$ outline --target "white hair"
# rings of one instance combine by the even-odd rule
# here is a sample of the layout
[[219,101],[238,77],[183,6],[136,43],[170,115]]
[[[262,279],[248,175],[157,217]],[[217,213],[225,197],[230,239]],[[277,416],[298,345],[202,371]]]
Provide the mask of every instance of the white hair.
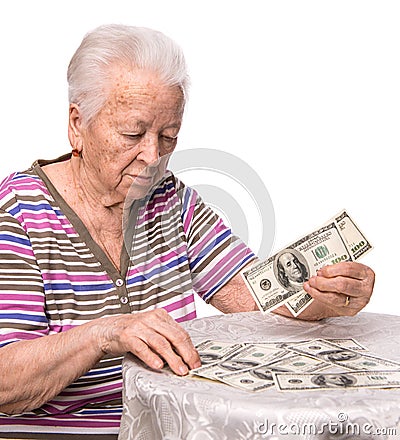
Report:
[[189,78],[182,50],[175,42],[161,32],[147,28],[113,24],[101,26],[86,34],[71,60],[68,69],[67,77],[69,86],[69,103],[79,104],[84,124],[89,125],[105,103],[108,97],[107,83],[109,79],[110,66],[120,64],[129,68],[146,69],[157,73],[162,81],[167,85],[180,87],[186,101],[189,85]]

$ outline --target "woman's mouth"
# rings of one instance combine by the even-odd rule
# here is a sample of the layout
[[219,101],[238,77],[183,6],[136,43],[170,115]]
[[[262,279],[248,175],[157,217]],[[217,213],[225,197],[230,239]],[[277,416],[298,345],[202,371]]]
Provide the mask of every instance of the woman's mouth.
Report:
[[134,175],[130,175],[128,176],[132,178],[133,184],[143,186],[147,186],[153,182],[153,180],[154,176],[150,176]]

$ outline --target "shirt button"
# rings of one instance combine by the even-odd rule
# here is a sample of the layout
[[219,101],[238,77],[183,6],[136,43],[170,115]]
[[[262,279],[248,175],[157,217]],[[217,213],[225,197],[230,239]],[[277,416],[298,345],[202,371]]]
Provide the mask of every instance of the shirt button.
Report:
[[122,296],[120,299],[120,302],[125,305],[126,304],[128,303],[128,298],[126,296]]
[[117,279],[115,282],[116,286],[119,287],[123,286],[124,285],[124,281],[121,279]]

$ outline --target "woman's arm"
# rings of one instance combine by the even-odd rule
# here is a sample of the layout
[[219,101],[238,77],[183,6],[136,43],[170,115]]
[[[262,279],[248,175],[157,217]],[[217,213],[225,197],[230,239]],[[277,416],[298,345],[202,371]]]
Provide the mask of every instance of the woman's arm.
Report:
[[[373,291],[375,276],[374,272],[367,266],[354,262],[345,262],[327,266],[318,271],[317,275],[311,278],[304,285],[304,290],[310,294],[314,299],[313,303],[296,318],[306,320],[318,320],[329,317],[346,315],[352,316],[359,312],[368,303]],[[225,313],[258,310],[255,302],[240,274],[236,274],[225,286],[215,293],[210,302],[214,306]],[[272,312],[293,318],[293,316],[285,306],[281,306]],[[349,300],[348,305],[346,300],[347,296]]]
[[9,414],[19,414],[39,407],[56,396],[66,387],[89,370],[107,353],[117,356],[130,351],[152,368],[160,369],[166,361],[176,374],[183,375],[188,373],[188,368],[195,368],[201,365],[197,352],[194,348],[186,331],[170,317],[164,309],[157,309],[152,311],[97,319],[60,334],[40,337],[33,340],[12,343],[0,348],[0,411]]
[[40,337],[32,340],[24,340],[9,344],[0,349],[0,375],[2,379],[0,383],[0,411],[9,414],[18,414],[37,408],[57,395],[66,387],[86,372],[99,361],[104,354],[96,343],[94,326],[85,324],[60,334]]

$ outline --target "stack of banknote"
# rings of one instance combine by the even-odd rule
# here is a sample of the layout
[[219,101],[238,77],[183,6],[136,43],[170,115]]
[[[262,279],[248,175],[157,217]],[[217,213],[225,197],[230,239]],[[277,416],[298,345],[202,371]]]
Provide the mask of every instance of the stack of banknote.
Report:
[[400,388],[400,363],[381,358],[370,353],[368,349],[355,340],[351,339],[317,339],[304,341],[288,342],[232,343],[207,340],[196,345],[202,362],[202,367],[191,370],[191,374],[224,383],[245,390],[254,392],[261,391],[274,387],[281,391],[307,390],[341,388]]
[[284,248],[279,252],[263,261],[256,263],[241,272],[242,277],[261,311],[269,312],[282,305],[285,305],[296,318],[313,301],[312,297],[303,290],[303,283],[316,274],[319,269],[328,264],[334,264],[345,261],[356,261],[373,247],[344,209],[324,225]]

